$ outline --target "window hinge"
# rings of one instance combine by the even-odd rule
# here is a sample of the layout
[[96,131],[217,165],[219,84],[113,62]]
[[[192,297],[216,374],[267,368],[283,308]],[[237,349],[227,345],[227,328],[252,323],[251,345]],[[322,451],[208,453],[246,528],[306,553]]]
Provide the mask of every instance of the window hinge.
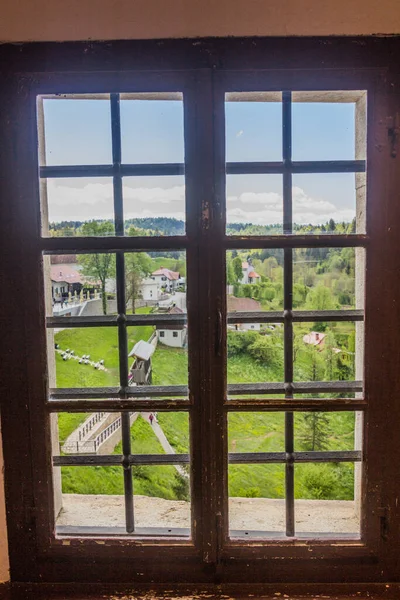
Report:
[[377,514],[380,520],[380,525],[381,539],[386,540],[387,540],[388,534],[388,511],[387,507],[379,507],[377,510]]
[[399,135],[400,137],[400,114],[396,113],[394,117],[389,117],[388,133],[390,144],[390,154],[392,158],[397,158]]

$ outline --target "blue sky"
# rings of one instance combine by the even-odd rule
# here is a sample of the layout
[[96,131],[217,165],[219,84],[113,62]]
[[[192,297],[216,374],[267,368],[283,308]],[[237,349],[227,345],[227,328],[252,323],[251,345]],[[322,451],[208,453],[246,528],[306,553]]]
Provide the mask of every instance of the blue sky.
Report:
[[[46,160],[48,165],[111,164],[111,148],[110,106],[108,100],[45,99]],[[126,163],[145,163],[184,162],[183,126],[183,106],[181,101],[153,100],[121,100],[122,161]],[[354,159],[354,103],[293,103],[293,138],[292,148],[294,160],[317,160]],[[282,159],[281,104],[277,102],[226,102],[226,161],[278,161]],[[355,212],[354,174],[315,174],[293,176],[294,221],[300,223],[321,223],[332,217],[336,220],[351,220]],[[277,175],[227,176],[227,222],[252,222],[258,224],[278,223],[282,221],[282,177]],[[103,178],[48,180],[49,220],[83,220],[93,218],[110,218],[112,214],[112,180]],[[124,180],[124,208],[126,217],[161,216],[184,218],[184,177],[131,177]]]

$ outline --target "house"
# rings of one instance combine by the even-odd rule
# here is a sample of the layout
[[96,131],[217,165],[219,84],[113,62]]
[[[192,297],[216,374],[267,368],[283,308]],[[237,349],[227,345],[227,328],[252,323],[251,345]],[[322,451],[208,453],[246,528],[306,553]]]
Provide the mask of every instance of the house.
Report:
[[250,284],[257,283],[261,281],[261,276],[255,271],[253,266],[250,260],[242,262],[242,277],[241,284]]
[[[261,304],[257,301],[253,299],[249,298],[238,298],[234,296],[228,295],[227,298],[227,313],[261,311]],[[250,330],[259,331],[261,327],[260,323],[242,323],[238,322],[231,325],[231,328],[235,330],[246,331]]]
[[70,266],[65,264],[56,264],[50,266],[50,275],[52,287],[52,297],[54,298],[66,296],[70,292],[75,292],[79,293],[84,283],[82,275]]
[[[186,346],[187,342],[187,324],[172,324],[169,326],[157,326],[157,331],[158,341],[166,346],[182,348]],[[166,314],[173,315],[185,315],[184,311],[178,307],[174,306],[169,308]]]
[[303,342],[307,344],[312,345],[318,349],[318,350],[322,350],[324,348],[325,338],[325,333],[317,332],[313,331],[303,336]]
[[139,294],[144,301],[158,301],[161,296],[161,292],[158,282],[151,278],[146,278],[141,281],[139,288]]
[[168,292],[172,292],[179,286],[178,282],[180,278],[180,274],[164,267],[159,267],[161,268],[155,271],[151,274],[151,278],[158,284],[159,288]]

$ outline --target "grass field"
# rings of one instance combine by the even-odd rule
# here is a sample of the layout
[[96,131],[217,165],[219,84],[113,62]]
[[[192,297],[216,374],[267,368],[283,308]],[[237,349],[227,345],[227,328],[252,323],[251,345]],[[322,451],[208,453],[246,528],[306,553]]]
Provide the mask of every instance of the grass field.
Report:
[[[90,354],[94,361],[104,357],[107,373],[99,371],[71,360],[65,362],[57,355],[57,386],[62,387],[101,386],[118,385],[118,361],[117,336],[114,328],[87,328],[60,331],[55,338],[62,349],[71,348],[79,355]],[[230,413],[227,444],[229,452],[284,452],[284,413],[239,413]],[[304,464],[295,466],[295,495],[299,498],[353,499],[353,466],[349,464],[332,464]],[[234,496],[282,498],[284,493],[284,465],[274,464],[270,465],[237,465],[229,467],[229,493]],[[121,467],[67,467],[62,469],[64,492],[92,494],[123,494],[123,476]],[[187,488],[173,466],[145,466],[134,469],[135,493],[172,499],[189,497]],[[159,344],[153,358],[153,385],[187,384],[187,354],[185,350],[170,348]],[[325,450],[354,450],[354,413],[327,413],[319,424]],[[246,354],[228,358],[228,383],[282,380],[283,373],[256,361]],[[158,413],[158,419],[168,439],[177,452],[189,452],[189,427],[187,413]],[[159,453],[163,451],[149,424],[139,417],[131,429],[132,453]],[[305,414],[295,413],[295,451],[308,450],[310,441],[310,422]],[[59,416],[60,440],[64,440],[85,418],[86,414],[63,414]],[[129,350],[139,338],[147,340],[153,331],[152,327],[129,328]],[[121,453],[121,448],[119,444],[115,449],[115,453]]]

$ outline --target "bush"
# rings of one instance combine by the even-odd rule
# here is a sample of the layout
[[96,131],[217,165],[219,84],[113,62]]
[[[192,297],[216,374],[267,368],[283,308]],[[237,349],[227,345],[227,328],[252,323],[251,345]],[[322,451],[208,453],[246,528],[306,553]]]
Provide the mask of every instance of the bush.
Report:
[[302,491],[301,497],[312,499],[337,499],[337,489],[339,485],[338,475],[334,469],[329,465],[315,465],[312,464],[303,466]]
[[282,363],[282,358],[281,345],[276,336],[264,336],[258,335],[248,347],[248,353],[256,360],[260,362],[278,366]]
[[228,353],[228,357],[236,356],[246,352],[251,344],[259,337],[258,333],[254,331],[240,332],[232,331],[228,331],[227,337]]

